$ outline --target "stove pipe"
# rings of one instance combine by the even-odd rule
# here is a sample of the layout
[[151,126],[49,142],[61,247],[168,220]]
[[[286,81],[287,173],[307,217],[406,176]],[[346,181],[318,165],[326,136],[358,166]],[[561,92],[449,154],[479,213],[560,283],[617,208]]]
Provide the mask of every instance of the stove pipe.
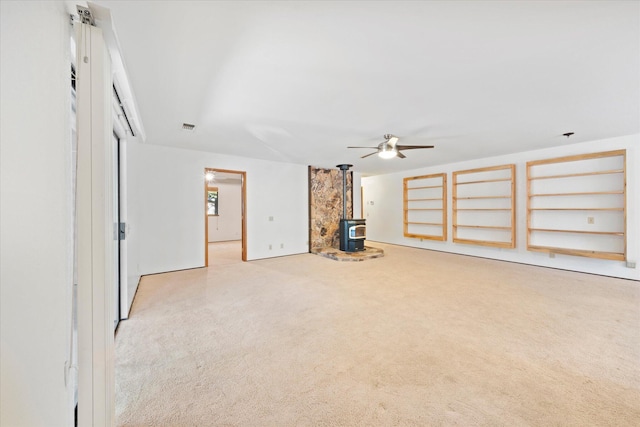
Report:
[[348,164],[341,164],[336,166],[341,170],[342,170],[343,190],[343,199],[342,197],[343,205],[343,214],[342,219],[347,219],[347,204],[346,206],[347,198],[346,199],[347,194],[346,171],[354,165]]

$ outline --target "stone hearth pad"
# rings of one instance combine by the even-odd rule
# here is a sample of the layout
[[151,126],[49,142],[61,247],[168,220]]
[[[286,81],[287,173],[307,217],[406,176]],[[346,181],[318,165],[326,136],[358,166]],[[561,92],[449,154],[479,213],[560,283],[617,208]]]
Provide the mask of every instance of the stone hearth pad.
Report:
[[338,261],[361,261],[383,257],[385,252],[381,249],[368,246],[365,246],[365,250],[356,252],[347,252],[331,247],[327,247],[315,249],[311,252],[314,254]]

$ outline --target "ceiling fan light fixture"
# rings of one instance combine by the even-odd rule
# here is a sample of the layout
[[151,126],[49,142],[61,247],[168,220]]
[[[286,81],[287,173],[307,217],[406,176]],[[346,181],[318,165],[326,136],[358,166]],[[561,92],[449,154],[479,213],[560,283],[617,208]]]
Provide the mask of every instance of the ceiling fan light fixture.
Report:
[[402,150],[435,148],[433,145],[397,145],[399,138],[391,134],[384,134],[385,141],[380,143],[377,147],[350,146],[346,148],[357,148],[378,149],[375,151],[360,157],[363,159],[376,154],[383,159],[390,159],[396,157],[403,159],[407,158],[402,152]]
[[395,147],[391,146],[387,143],[383,143],[380,147],[378,154],[379,157],[383,159],[390,159],[397,156],[398,153]]

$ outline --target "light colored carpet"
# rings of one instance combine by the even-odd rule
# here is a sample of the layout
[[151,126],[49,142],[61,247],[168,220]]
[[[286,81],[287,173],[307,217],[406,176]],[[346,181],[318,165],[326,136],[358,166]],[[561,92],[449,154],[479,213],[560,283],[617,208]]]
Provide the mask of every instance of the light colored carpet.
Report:
[[240,240],[233,241],[229,241],[208,243],[208,267],[215,267],[226,266],[226,265],[242,263],[242,249]]
[[116,339],[117,423],[121,426],[637,426],[640,419],[640,283],[635,282],[383,244],[370,243],[385,250],[385,257],[357,263],[345,263],[307,254],[143,277],[130,318],[121,323]]

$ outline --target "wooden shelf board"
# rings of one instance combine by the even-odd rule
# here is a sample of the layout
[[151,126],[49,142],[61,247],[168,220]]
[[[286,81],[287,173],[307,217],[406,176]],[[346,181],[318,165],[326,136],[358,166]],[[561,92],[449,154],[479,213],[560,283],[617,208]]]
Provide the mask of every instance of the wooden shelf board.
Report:
[[491,229],[502,230],[511,231],[513,227],[503,226],[494,226],[474,225],[465,225],[457,224],[452,226],[455,228],[468,228],[487,229]]
[[445,236],[439,235],[441,236],[431,235],[426,235],[410,233],[404,233],[404,237],[415,238],[425,239],[428,240],[445,241]]
[[404,223],[407,225],[428,225],[437,226],[441,226],[444,224],[440,223],[424,222],[415,222],[405,221]]
[[528,210],[533,211],[622,211],[625,209],[623,208],[531,208]]
[[565,193],[548,193],[530,194],[529,197],[538,197],[559,196],[570,196],[593,195],[622,195],[625,193],[622,191],[604,191],[602,192],[587,192]]
[[609,170],[589,172],[569,174],[553,175],[534,177],[530,177],[530,180],[548,179],[565,178],[572,177],[593,176],[611,174],[615,174],[624,173],[624,169],[617,169],[613,170]]
[[606,252],[585,250],[575,249],[561,248],[548,246],[528,245],[527,249],[531,251],[553,253],[570,255],[612,260],[624,261],[626,257],[624,253],[612,252]]
[[499,179],[480,180],[474,181],[456,182],[456,185],[473,184],[482,183],[497,182],[501,182],[512,181],[512,178],[501,178]]
[[515,246],[513,242],[486,241],[486,240],[463,239],[454,237],[452,242],[458,243],[471,244],[475,245],[495,247],[504,248],[514,248]]
[[623,150],[615,150],[611,151],[567,156],[556,158],[539,160],[527,162],[527,167],[568,162],[588,160],[592,159],[608,157],[625,156],[627,150],[621,149]]
[[433,188],[441,188],[444,186],[442,185],[438,185],[434,186],[429,186],[411,187],[407,187],[407,190],[426,189]]
[[511,211],[511,208],[458,208],[455,210],[460,211]]
[[457,200],[464,200],[483,199],[509,199],[512,197],[510,196],[473,196],[471,197],[455,197],[452,199]]
[[613,232],[599,231],[577,230],[573,230],[551,229],[529,228],[529,231],[534,232],[547,232],[570,233],[586,234],[597,235],[606,235],[619,236],[623,236],[626,234],[623,232]]

